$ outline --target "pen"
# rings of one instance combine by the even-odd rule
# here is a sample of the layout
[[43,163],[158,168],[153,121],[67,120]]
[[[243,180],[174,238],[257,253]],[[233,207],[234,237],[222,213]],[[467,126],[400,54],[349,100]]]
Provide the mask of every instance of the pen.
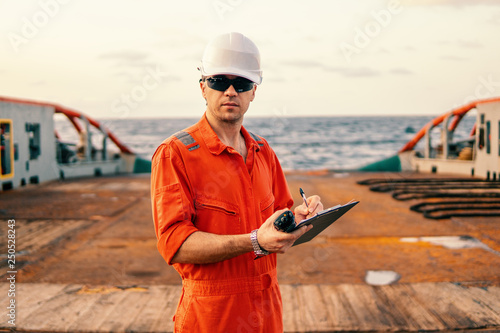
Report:
[[299,188],[300,193],[302,197],[307,208],[309,208],[307,203],[305,194],[303,190],[301,189],[303,188]]

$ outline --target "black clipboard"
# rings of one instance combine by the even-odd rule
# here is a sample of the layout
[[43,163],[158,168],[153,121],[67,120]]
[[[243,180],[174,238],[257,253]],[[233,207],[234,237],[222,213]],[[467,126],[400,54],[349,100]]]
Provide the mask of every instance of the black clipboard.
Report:
[[348,211],[357,204],[360,202],[358,201],[352,201],[348,203],[343,205],[338,205],[322,211],[316,215],[308,219],[301,221],[293,231],[297,230],[297,229],[308,225],[313,224],[314,227],[309,231],[296,240],[292,246],[294,246],[310,241],[329,226],[332,224]]

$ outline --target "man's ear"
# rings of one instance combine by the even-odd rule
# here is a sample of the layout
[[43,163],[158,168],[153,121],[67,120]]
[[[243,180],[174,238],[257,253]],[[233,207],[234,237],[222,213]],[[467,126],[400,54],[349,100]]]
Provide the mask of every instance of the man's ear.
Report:
[[252,95],[250,100],[251,102],[253,101],[255,97],[255,93],[257,88],[257,86],[255,83],[254,86],[252,90]]
[[202,95],[205,100],[207,99],[206,96],[206,86],[204,81],[200,80],[200,82],[199,82]]

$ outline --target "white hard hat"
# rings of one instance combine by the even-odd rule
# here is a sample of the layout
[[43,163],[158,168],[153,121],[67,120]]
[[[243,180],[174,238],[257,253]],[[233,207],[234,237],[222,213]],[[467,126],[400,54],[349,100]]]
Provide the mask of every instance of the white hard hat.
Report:
[[257,84],[262,83],[262,72],[260,66],[260,56],[258,48],[251,40],[240,33],[232,32],[215,37],[207,46],[204,52],[200,69],[203,76],[220,75],[224,74],[229,75],[234,75],[246,78]]

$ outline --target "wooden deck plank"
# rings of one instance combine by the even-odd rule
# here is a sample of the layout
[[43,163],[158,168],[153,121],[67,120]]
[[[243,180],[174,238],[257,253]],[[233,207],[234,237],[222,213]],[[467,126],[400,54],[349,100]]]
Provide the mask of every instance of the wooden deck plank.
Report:
[[[68,332],[78,331],[77,330],[69,328],[74,327],[74,323],[82,317],[84,313],[91,309],[98,299],[98,295],[80,295],[76,296],[74,295],[67,298],[68,300],[61,311],[51,314],[54,318],[45,324],[44,329],[49,332],[57,331]],[[89,320],[89,318],[83,317],[84,320]]]
[[[19,234],[22,235],[18,243],[22,245],[21,250],[33,253],[42,248],[56,241],[60,238],[71,234],[75,231],[92,223],[88,221],[75,220],[77,221],[68,221],[53,223],[53,220],[51,224],[46,221],[41,221],[40,226],[36,231],[30,230],[27,233],[24,226],[19,230]],[[30,224],[37,223],[35,222],[31,222]]]
[[290,305],[288,309],[289,311],[291,311],[286,314],[291,317],[290,318],[289,320],[292,324],[294,328],[295,329],[291,331],[299,331],[299,330],[301,326],[302,319],[301,318],[301,307],[299,301],[298,286],[296,285],[291,285],[290,288],[289,292],[291,293],[285,296],[289,299]]
[[77,319],[72,322],[68,329],[69,332],[84,331],[92,331],[93,328],[96,333],[95,326],[96,328],[96,322],[99,322],[105,320],[106,311],[100,311],[103,309],[102,302],[103,295],[99,293],[92,294],[92,301],[89,307],[82,309]]
[[[126,330],[128,332],[155,332],[152,327],[157,323],[158,323],[157,327],[161,327],[166,331],[173,331],[173,324],[172,317],[168,317],[168,314],[162,313],[159,309],[171,308],[173,304],[177,305],[181,291],[181,286],[149,286],[150,296],[147,305],[142,308],[138,313],[134,321],[130,323]],[[155,330],[159,332],[162,330]]]
[[49,221],[45,220],[39,221],[33,221],[29,222],[22,220],[17,223],[17,230],[19,242],[19,250],[23,251],[32,252],[32,251],[43,247],[43,244],[50,240],[44,237],[40,237],[38,236],[47,234],[50,230],[59,229],[54,221]]
[[496,299],[497,300],[496,305],[496,310],[499,311],[500,311],[499,307],[500,307],[498,299],[499,301],[500,299],[500,286],[490,286],[488,287],[487,288],[487,294],[491,296],[492,299]]
[[123,292],[120,291],[114,292],[102,294],[98,293],[92,295],[96,298],[91,307],[88,308],[80,314],[80,318],[72,323],[67,332],[81,331],[88,332],[109,332],[108,330],[104,330],[100,327],[106,320],[109,315],[118,307],[123,306],[122,301],[127,294]]
[[175,314],[176,308],[181,295],[181,289],[178,285],[176,289],[172,288],[166,291],[167,293],[168,302],[166,302],[162,308],[159,308],[158,317],[154,322],[151,329],[151,332],[172,332],[174,327],[174,323],[172,319]]
[[[61,221],[49,221],[45,220],[28,222],[25,220],[16,220],[16,245],[17,255],[20,256],[28,255],[36,252],[40,249],[56,241],[65,235],[69,235],[93,222],[83,220]],[[0,248],[3,243],[0,239]]]
[[8,294],[9,294],[10,283],[5,282],[1,282],[3,283],[0,283],[0,303],[3,307],[4,304],[8,304],[10,296],[9,298]]
[[496,323],[500,323],[500,294],[495,294],[495,291],[500,289],[499,287],[491,287],[487,287],[486,286],[487,290],[477,287],[470,287],[464,288],[464,293],[467,294],[469,299],[483,307],[485,312],[488,312],[491,317]]
[[296,332],[297,328],[296,321],[297,314],[298,312],[295,305],[298,304],[295,300],[295,296],[294,289],[297,287],[290,285],[280,285],[281,292],[282,296],[283,310],[283,320],[284,330],[287,332]]
[[339,286],[333,285],[324,285],[320,287],[326,298],[326,306],[333,323],[333,327],[337,330],[359,330],[359,324],[355,312],[347,298],[346,294]]
[[406,312],[400,303],[396,304],[399,300],[392,297],[392,295],[390,291],[400,286],[385,285],[383,286],[372,286],[371,290],[374,296],[377,307],[384,316],[384,321],[388,323],[388,325],[399,330],[407,331],[411,325],[408,319]]
[[325,305],[325,300],[318,285],[305,285],[297,287],[297,301],[295,304],[300,311],[300,316],[298,317],[300,321],[298,326],[305,331],[321,331],[329,329],[333,326],[333,323],[329,316],[328,310]]
[[115,307],[115,310],[109,314],[99,327],[101,331],[118,332],[126,332],[128,327],[133,323],[138,315],[142,310],[144,306],[146,306],[152,295],[148,290],[144,291],[131,291],[127,290],[122,292],[126,294],[121,302],[120,306]]
[[[427,331],[469,329],[495,329],[500,327],[499,287],[493,286],[483,288],[459,286],[451,283],[423,283],[419,284],[398,284],[387,286],[349,285],[282,285],[284,313],[284,332],[372,331]],[[45,332],[173,332],[172,320],[180,295],[181,287],[177,285],[151,286],[144,292],[131,289],[119,290],[112,287],[102,292],[80,293],[81,285],[45,284],[20,284],[15,298],[19,305],[17,315],[17,329]],[[8,283],[1,283],[0,291],[5,293]],[[8,328],[7,322],[4,318],[0,328]]]
[[457,308],[466,313],[469,317],[471,321],[473,321],[476,327],[486,327],[494,325],[497,321],[496,318],[497,314],[488,307],[476,301],[467,290],[467,287],[459,286],[454,284],[448,283],[442,285],[443,290],[448,292],[450,299]]
[[31,243],[33,238],[38,234],[45,232],[50,225],[51,221],[44,220],[38,221],[33,221],[29,222],[25,220],[18,220],[16,223],[16,231],[17,233],[16,237],[19,241],[19,249],[24,250],[29,247]]
[[290,294],[292,309],[290,313],[292,317],[294,323],[295,329],[297,332],[301,329],[303,321],[304,321],[302,312],[302,308],[300,304],[299,286],[294,285],[296,286],[292,286],[291,292]]
[[395,311],[405,318],[407,325],[407,329],[415,331],[420,330],[441,330],[445,328],[442,322],[426,309],[427,308],[415,298],[416,293],[412,288],[405,284],[397,284],[393,285],[385,286],[380,290],[387,295],[387,301],[392,303],[393,311]]
[[66,284],[43,284],[45,283],[36,284],[18,283],[15,287],[19,289],[16,293],[16,302],[19,306],[16,313],[16,321],[19,327],[24,327],[26,322],[29,320],[32,314],[45,306],[49,302],[58,295],[66,288]]
[[338,287],[346,294],[346,300],[350,303],[359,323],[359,329],[364,330],[377,330],[381,331],[390,330],[392,320],[387,317],[387,312],[384,308],[384,305],[377,304],[377,299],[372,291],[372,287],[365,285],[349,285],[345,284]]
[[82,286],[78,285],[67,285],[59,292],[48,300],[40,307],[31,313],[28,317],[24,319],[23,328],[30,330],[57,331],[61,331],[66,332],[73,322],[77,320],[81,313],[91,305],[97,298],[93,295],[75,295],[75,292]]
[[476,328],[478,326],[467,312],[462,311],[455,303],[451,294],[444,287],[447,283],[427,283],[423,284],[415,284],[411,286],[416,291],[416,297],[420,303],[425,304],[426,308],[435,316],[441,320],[447,329],[453,329]]

